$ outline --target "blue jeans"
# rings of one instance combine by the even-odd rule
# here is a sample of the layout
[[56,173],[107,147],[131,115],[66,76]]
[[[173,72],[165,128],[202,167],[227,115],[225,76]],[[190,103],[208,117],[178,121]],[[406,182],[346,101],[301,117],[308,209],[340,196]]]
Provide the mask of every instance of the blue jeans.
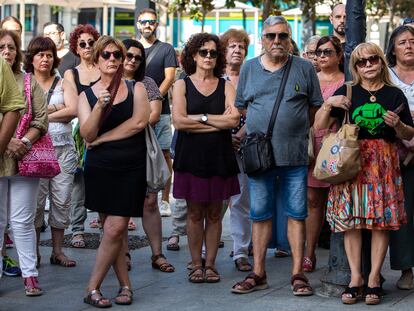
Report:
[[249,186],[251,207],[250,208],[250,218],[255,222],[271,219],[278,210],[282,209],[287,216],[296,220],[304,220],[307,216],[307,174],[308,166],[305,165],[301,166],[281,166],[256,176],[249,177]]

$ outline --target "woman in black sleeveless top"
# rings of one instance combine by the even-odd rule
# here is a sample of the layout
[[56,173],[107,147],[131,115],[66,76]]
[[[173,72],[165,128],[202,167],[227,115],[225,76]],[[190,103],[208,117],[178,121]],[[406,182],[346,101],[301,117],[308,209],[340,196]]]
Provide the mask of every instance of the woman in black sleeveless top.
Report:
[[[87,143],[88,149],[84,171],[86,196],[85,201],[85,207],[91,210],[99,212],[103,228],[103,237],[97,253],[96,262],[88,287],[88,293],[83,302],[93,305],[108,306],[112,303],[101,295],[99,290],[102,282],[111,265],[115,265],[114,269],[120,284],[119,294],[115,299],[115,303],[128,304],[132,303],[132,292],[125,259],[125,255],[121,250],[123,237],[126,233],[129,218],[141,216],[146,190],[146,147],[144,130],[148,122],[150,110],[145,88],[141,83],[136,83],[134,89],[122,79],[115,97],[111,99],[108,88],[112,80],[123,73],[117,69],[122,65],[125,55],[125,48],[120,41],[108,36],[103,36],[96,43],[94,49],[94,60],[101,72],[101,79],[91,88],[80,95],[79,108],[80,133]],[[112,110],[104,116],[105,107],[113,101]]]
[[[235,92],[233,86],[222,78],[225,62],[224,53],[217,36],[205,33],[193,35],[188,42],[182,54],[182,64],[188,76],[183,80],[178,80],[175,84],[173,91],[173,125],[179,132],[175,149],[174,168],[175,175],[173,192],[175,198],[186,199],[188,208],[187,221],[188,240],[192,258],[193,269],[189,276],[189,281],[194,283],[207,282],[217,282],[221,279],[215,268],[215,263],[221,232],[221,212],[223,201],[240,192],[237,174],[239,172],[232,145],[231,129],[237,126],[239,121],[239,113],[234,106]],[[203,236],[205,236],[206,254],[206,263],[203,269],[201,254]]]
[[[93,60],[92,53],[93,43],[99,38],[99,34],[92,25],[79,25],[71,32],[69,41],[70,51],[80,57],[80,64],[76,67],[65,71],[63,84],[67,99],[64,105],[68,105],[68,101],[75,102],[77,107],[79,94],[95,84],[99,80],[100,72]],[[79,126],[76,124],[74,134],[76,150],[79,156],[78,170],[76,171],[73,185],[72,198],[72,214],[71,221],[72,235],[71,246],[78,248],[85,248],[84,233],[84,223],[87,217],[87,212],[84,206],[84,198],[85,200],[83,173],[81,169],[82,162],[81,161],[84,157],[85,150],[83,141],[80,137],[79,132]]]

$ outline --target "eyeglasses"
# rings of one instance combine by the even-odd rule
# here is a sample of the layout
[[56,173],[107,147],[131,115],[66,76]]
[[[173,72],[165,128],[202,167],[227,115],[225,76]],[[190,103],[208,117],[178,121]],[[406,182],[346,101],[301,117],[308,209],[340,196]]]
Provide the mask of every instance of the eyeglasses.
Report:
[[127,59],[130,60],[135,59],[136,62],[142,62],[143,58],[141,55],[134,55],[133,53],[127,52],[126,55]]
[[377,55],[374,55],[367,58],[362,58],[356,61],[356,66],[358,66],[360,68],[364,68],[366,67],[368,62],[372,65],[375,65],[379,63],[380,59],[381,58]]
[[306,54],[308,58],[314,58],[316,54],[316,51],[308,51],[304,54]]
[[114,58],[118,60],[122,58],[122,52],[119,50],[117,50],[112,52],[106,51],[102,51],[100,54],[101,57],[105,60],[109,60],[112,54]]
[[216,58],[218,57],[218,53],[217,50],[211,49],[213,50],[204,49],[200,49],[198,52],[199,55],[204,58],[208,56],[209,54],[211,58]]
[[315,53],[317,57],[321,57],[323,55],[327,57],[329,57],[333,55],[334,51],[335,50],[330,49],[326,49],[322,50],[318,49]]
[[93,47],[93,46],[95,42],[94,40],[90,40],[86,42],[85,41],[81,41],[79,44],[79,47],[83,49],[84,49],[88,46],[86,45],[89,45],[89,47]]
[[283,41],[288,39],[289,38],[289,34],[285,32],[280,32],[282,33],[267,33],[262,35],[266,38],[266,39],[270,41],[274,41],[277,36],[279,40]]
[[138,20],[138,24],[139,23],[143,26],[147,24],[147,22],[150,26],[154,26],[157,22],[157,20]]

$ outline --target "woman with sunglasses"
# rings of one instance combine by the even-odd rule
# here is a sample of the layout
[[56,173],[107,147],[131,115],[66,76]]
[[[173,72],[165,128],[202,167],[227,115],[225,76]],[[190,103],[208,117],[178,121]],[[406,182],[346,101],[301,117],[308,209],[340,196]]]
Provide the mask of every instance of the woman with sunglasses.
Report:
[[[29,177],[19,176],[17,161],[29,151],[31,145],[47,132],[48,124],[47,106],[44,97],[44,91],[31,74],[30,79],[30,94],[25,94],[27,108],[27,95],[31,96],[33,120],[26,134],[22,139],[12,138],[7,147],[5,155],[2,159],[0,174],[0,209],[2,214],[8,218],[11,229],[12,229],[21,270],[27,296],[38,296],[43,294],[38,282],[38,271],[36,267],[36,233],[34,223],[37,201],[37,197],[40,179]],[[11,67],[20,92],[24,95],[25,85],[25,76],[21,70],[22,53],[20,47],[20,38],[16,32],[7,30],[0,30],[0,54]],[[7,270],[14,260],[5,256],[5,247],[2,254],[6,269],[2,273],[10,276],[12,271]],[[0,229],[0,235],[4,231],[3,222]]]
[[64,231],[70,224],[70,207],[73,179],[78,157],[77,156],[72,135],[71,121],[77,114],[77,104],[68,100],[64,92],[62,80],[57,76],[55,70],[59,64],[56,46],[50,38],[36,37],[29,42],[23,68],[27,73],[31,73],[43,90],[48,104],[49,131],[59,164],[62,172],[51,179],[41,179],[39,190],[35,222],[37,237],[38,266],[41,258],[39,250],[40,232],[44,217],[44,211],[47,197],[49,198],[50,206],[48,217],[48,222],[51,228],[53,248],[50,260],[51,264],[67,267],[74,267],[76,263],[65,255],[62,249],[64,237]]
[[[313,272],[316,266],[316,257],[315,250],[324,220],[324,212],[330,184],[322,182],[313,177],[312,173],[314,169],[314,161],[312,161],[308,171],[308,189],[307,193],[308,199],[308,216],[306,219],[306,248],[305,255],[303,259],[303,268],[305,272]],[[326,36],[317,41],[315,50],[317,66],[321,70],[317,73],[323,98],[325,101],[334,94],[335,91],[344,84],[343,61],[343,52],[339,39],[333,36]],[[332,129],[314,130],[314,158],[316,158],[322,144],[323,137],[331,130],[336,130],[334,125]]]
[[[128,80],[132,80],[136,82],[142,82],[147,92],[151,108],[149,123],[153,126],[159,121],[161,112],[163,98],[154,80],[149,77],[145,76],[145,70],[146,66],[145,57],[145,49],[141,43],[132,39],[128,39],[123,41],[127,51],[124,63],[124,78]],[[142,221],[143,228],[150,241],[152,253],[151,261],[153,269],[158,269],[163,272],[174,272],[175,268],[170,264],[162,253],[162,226],[161,217],[158,206],[158,191],[161,189],[148,189],[144,205]],[[127,258],[127,262],[131,262],[128,250],[128,240],[126,235],[124,248]]]
[[[406,225],[401,226],[400,231],[391,232],[390,239],[390,263],[391,269],[401,271],[401,276],[396,284],[398,288],[407,290],[414,288],[414,284],[412,268],[414,265],[414,244],[412,238],[414,234],[413,214],[414,208],[414,193],[411,188],[414,183],[414,162],[413,157],[414,153],[414,140],[399,142],[399,150],[401,170],[404,188],[404,205],[408,221]],[[386,54],[389,66],[389,70],[393,83],[401,89],[407,98],[411,113],[414,118],[414,28],[409,26],[400,26],[393,31],[391,35]]]
[[[240,192],[237,176],[239,171],[232,145],[231,130],[238,125],[240,116],[234,105],[235,91],[231,83],[222,78],[225,66],[225,59],[224,50],[217,36],[205,33],[201,33],[192,36],[188,41],[182,53],[182,65],[188,75],[185,79],[176,81],[173,90],[173,123],[178,132],[174,162],[174,198],[187,200],[187,232],[192,261],[192,269],[189,275],[189,281],[195,283],[207,282],[212,283],[220,281],[220,276],[215,267],[215,262],[221,234],[221,213],[223,201]],[[203,265],[201,256],[203,239],[206,247],[205,265]]]
[[[96,83],[99,79],[101,73],[94,63],[92,57],[92,52],[95,41],[99,38],[99,34],[93,26],[88,24],[83,24],[78,26],[70,33],[69,44],[71,52],[80,57],[80,64],[76,67],[66,71],[64,75],[64,84],[65,92],[69,100],[77,105],[79,94]],[[76,123],[74,132],[75,144],[80,160],[79,167],[76,172],[73,186],[71,210],[72,214],[71,220],[72,234],[71,246],[77,248],[85,248],[84,233],[84,223],[87,217],[87,212],[84,206],[84,180],[81,166],[82,166],[84,155],[84,144],[79,134],[79,127]],[[100,222],[95,220],[96,223]]]
[[341,121],[348,113],[351,123],[359,125],[358,137],[361,161],[361,171],[351,180],[331,186],[328,197],[327,210],[327,218],[333,232],[344,232],[344,245],[351,272],[350,283],[342,295],[342,302],[346,304],[356,303],[361,297],[364,281],[361,271],[361,250],[362,246],[361,229],[372,231],[371,246],[371,270],[367,280],[365,295],[365,304],[379,304],[381,299],[380,274],[388,246],[389,230],[398,230],[402,224],[406,222],[406,214],[404,210],[404,195],[396,143],[396,139],[411,139],[414,134],[413,122],[406,98],[401,90],[392,84],[384,54],[375,43],[361,43],[352,52],[349,65],[352,76],[352,99],[348,101],[345,85],[336,91],[334,95],[325,101],[321,109],[317,112],[314,125],[315,129],[328,129],[335,120]]
[[[95,84],[80,95],[79,104],[79,111],[80,133],[87,143],[88,151],[86,155],[84,175],[85,179],[85,207],[99,213],[103,228],[103,236],[96,256],[96,260],[87,289],[87,295],[84,299],[85,303],[101,308],[111,306],[111,301],[103,296],[100,291],[101,284],[112,265],[118,278],[120,287],[114,303],[124,305],[131,304],[133,295],[122,245],[126,234],[130,217],[142,217],[144,200],[146,193],[146,147],[144,130],[149,120],[150,108],[146,92],[142,83],[138,82],[134,86],[129,82],[122,79],[122,70],[125,54],[125,47],[120,41],[109,36],[101,36],[95,44],[93,52],[93,59],[100,72],[101,79]],[[119,81],[119,87],[114,83]]]

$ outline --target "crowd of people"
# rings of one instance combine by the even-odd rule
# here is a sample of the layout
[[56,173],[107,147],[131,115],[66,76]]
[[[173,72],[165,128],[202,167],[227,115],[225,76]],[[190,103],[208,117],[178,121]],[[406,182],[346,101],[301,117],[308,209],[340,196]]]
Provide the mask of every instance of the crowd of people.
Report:
[[[268,288],[265,262],[268,247],[276,247],[276,256],[292,256],[291,286],[294,296],[308,296],[314,293],[309,277],[317,265],[316,248],[322,238],[329,240],[330,232],[344,234],[344,246],[351,273],[350,282],[340,298],[344,304],[353,304],[362,299],[368,304],[379,304],[382,297],[381,269],[389,246],[391,269],[402,272],[396,286],[401,289],[413,289],[414,246],[412,242],[414,198],[410,186],[414,178],[414,22],[409,18],[391,33],[385,54],[375,43],[361,43],[353,51],[348,66],[353,79],[345,84],[344,63],[345,26],[345,5],[334,6],[331,16],[334,34],[309,39],[300,57],[292,39],[289,23],[282,16],[271,16],[262,23],[262,55],[246,60],[250,40],[246,31],[231,29],[219,36],[201,32],[190,37],[178,57],[172,46],[157,39],[157,13],[151,9],[141,10],[137,22],[140,38],[121,41],[110,36],[101,36],[92,25],[78,25],[69,35],[69,50],[65,46],[65,33],[62,25],[52,22],[45,24],[43,36],[33,37],[23,54],[20,37],[23,27],[16,18],[8,16],[0,22],[0,242],[2,247],[0,273],[23,276],[26,296],[40,296],[43,292],[38,279],[42,262],[39,250],[40,234],[44,222],[46,201],[50,203],[47,222],[51,229],[52,247],[49,263],[71,269],[78,264],[63,252],[64,232],[70,227],[72,232],[71,247],[85,248],[85,222],[88,210],[99,213],[91,224],[102,227],[102,236],[83,302],[99,308],[109,307],[113,304],[128,305],[133,302],[133,292],[128,272],[132,266],[128,245],[128,229],[137,227],[131,217],[140,217],[152,251],[151,267],[170,274],[176,270],[162,252],[162,216],[172,216],[173,229],[166,246],[169,251],[180,251],[180,236],[187,235],[190,255],[188,280],[193,283],[216,283],[222,279],[215,263],[221,242],[222,219],[228,207],[233,245],[231,255],[237,270],[250,273],[230,288],[232,293],[243,294]],[[337,132],[346,120],[360,128],[357,136],[362,167],[355,177],[339,184],[331,184],[317,179],[312,173],[326,134]],[[274,162],[270,170],[246,175],[240,150],[246,136],[256,132],[267,133],[275,101],[278,107],[270,139]],[[44,135],[50,137],[60,172],[49,178],[22,176],[19,163]],[[147,186],[147,133],[154,129],[164,162],[174,175],[172,190],[176,205],[169,207],[171,177],[160,190]],[[104,296],[99,287],[112,266],[119,283],[119,290],[113,302]],[[361,270],[362,230],[371,231],[371,269],[365,276]],[[30,126],[21,139],[15,134],[23,115],[30,113]],[[13,234],[19,265],[7,254],[6,243],[10,244],[9,229]],[[161,190],[161,202],[158,206],[158,194]],[[313,147],[310,155],[309,141]]]

